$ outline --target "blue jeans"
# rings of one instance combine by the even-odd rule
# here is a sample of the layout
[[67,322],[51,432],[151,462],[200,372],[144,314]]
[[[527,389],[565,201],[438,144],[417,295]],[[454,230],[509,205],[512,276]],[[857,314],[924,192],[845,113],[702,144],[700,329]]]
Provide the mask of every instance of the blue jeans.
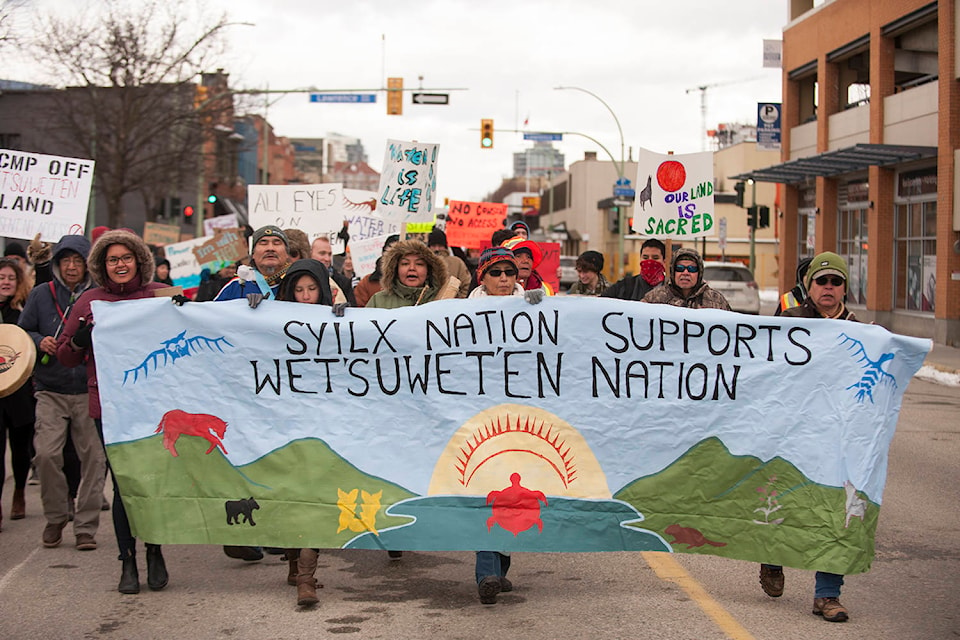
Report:
[[510,567],[510,556],[491,551],[476,551],[476,582],[479,584],[484,577],[490,576],[505,577]]
[[[844,575],[817,571],[815,577],[815,589],[814,598],[840,597],[841,586],[844,584]],[[781,565],[763,565],[775,569],[783,570]]]

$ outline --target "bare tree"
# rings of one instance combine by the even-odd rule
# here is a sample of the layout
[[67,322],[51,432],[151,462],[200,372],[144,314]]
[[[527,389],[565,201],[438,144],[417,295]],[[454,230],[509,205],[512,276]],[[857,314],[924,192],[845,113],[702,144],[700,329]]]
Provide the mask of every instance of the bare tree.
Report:
[[21,0],[0,0],[0,49],[14,41],[14,12],[23,4]]
[[229,23],[225,14],[214,20],[204,20],[198,5],[150,0],[135,7],[115,0],[106,0],[103,11],[65,18],[58,14],[42,18],[30,50],[35,60],[46,67],[65,89],[55,92],[53,112],[46,118],[48,133],[74,152],[96,160],[95,186],[105,199],[110,227],[124,226],[122,199],[129,194],[139,194],[144,200],[148,220],[154,220],[164,196],[179,191],[196,190],[198,173],[201,169],[203,138],[211,122],[224,118],[214,111],[232,111],[232,102],[224,95],[198,102],[196,88],[200,73],[222,52],[221,32]]

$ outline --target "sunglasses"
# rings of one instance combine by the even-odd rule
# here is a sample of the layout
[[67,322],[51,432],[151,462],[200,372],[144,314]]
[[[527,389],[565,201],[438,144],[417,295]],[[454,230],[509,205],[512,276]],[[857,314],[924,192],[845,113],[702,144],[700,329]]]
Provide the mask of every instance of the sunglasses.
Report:
[[501,275],[505,275],[509,277],[513,277],[518,275],[518,271],[513,269],[489,269],[486,273],[494,277],[500,277]]
[[676,264],[673,270],[677,273],[681,273],[685,271],[692,273],[698,273],[700,268],[696,265],[684,265]]
[[837,276],[820,276],[815,279],[816,284],[820,286],[826,286],[829,282],[832,286],[837,287],[843,286],[845,282],[841,277]]

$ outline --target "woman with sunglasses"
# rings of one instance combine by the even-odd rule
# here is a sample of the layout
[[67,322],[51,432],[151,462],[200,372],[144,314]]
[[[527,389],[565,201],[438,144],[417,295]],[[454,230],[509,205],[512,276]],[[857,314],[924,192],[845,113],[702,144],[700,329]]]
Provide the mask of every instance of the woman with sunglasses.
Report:
[[477,298],[489,296],[524,296],[524,290],[518,280],[519,270],[516,258],[511,250],[504,247],[490,247],[483,252],[478,262],[477,277],[479,285],[469,294],[468,298]]
[[[814,257],[808,266],[804,279],[808,297],[799,305],[784,309],[781,317],[820,318],[857,321],[853,313],[846,309],[844,302],[848,275],[848,266],[843,258],[833,252],[824,252]],[[844,583],[844,575],[817,571],[815,575],[814,599],[812,612],[830,622],[846,622],[849,618],[849,613],[839,600],[841,587]],[[776,598],[783,594],[785,581],[782,565],[761,564],[759,579],[762,589],[768,596]]]
[[668,279],[647,293],[642,300],[644,302],[666,304],[690,308],[705,308],[731,310],[728,302],[721,293],[709,287],[703,280],[704,263],[699,253],[695,249],[681,248],[675,253],[668,271]]
[[[519,271],[516,257],[510,249],[499,246],[486,249],[481,255],[478,263],[477,276],[480,285],[471,292],[468,298],[478,298],[494,296],[521,296],[530,304],[536,304],[542,301],[544,294],[542,289],[525,290],[518,282]],[[506,578],[511,559],[509,555],[495,551],[476,551],[475,576],[481,603],[487,605],[496,604],[498,593],[513,591],[512,582]]]

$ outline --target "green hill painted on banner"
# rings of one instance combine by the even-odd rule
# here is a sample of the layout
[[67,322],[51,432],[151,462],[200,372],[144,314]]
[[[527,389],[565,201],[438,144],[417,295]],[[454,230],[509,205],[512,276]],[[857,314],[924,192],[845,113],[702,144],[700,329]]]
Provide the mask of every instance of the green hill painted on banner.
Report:
[[[206,455],[209,443],[200,437],[181,436],[175,445],[180,456],[174,457],[163,446],[161,434],[130,442],[110,445],[107,449],[111,465],[127,473],[118,477],[126,507],[137,536],[152,542],[172,544],[179,543],[249,544],[296,548],[307,546],[340,547],[359,534],[348,527],[338,533],[341,509],[337,506],[339,489],[348,492],[358,488],[373,495],[382,491],[380,502],[385,506],[416,495],[398,485],[362,472],[334,452],[322,440],[310,438],[294,441],[246,465],[235,467],[217,449]],[[259,508],[251,511],[254,524],[227,525],[225,501],[251,498],[257,501]],[[381,508],[376,515],[376,528],[396,526],[409,522],[411,518],[386,516]],[[281,501],[270,498],[278,493],[286,498]],[[364,505],[358,491],[358,508]],[[306,544],[305,531],[312,544]]]
[[[628,502],[645,516],[642,528],[662,534],[675,551],[714,555],[843,573],[856,573],[868,570],[874,554],[873,541],[880,507],[867,500],[864,518],[852,517],[848,527],[844,528],[846,494],[843,488],[822,486],[809,480],[791,463],[778,457],[765,462],[755,456],[734,456],[718,438],[711,437],[700,442],[662,471],[633,481],[615,494],[615,498]],[[778,507],[769,515],[754,509]]]

